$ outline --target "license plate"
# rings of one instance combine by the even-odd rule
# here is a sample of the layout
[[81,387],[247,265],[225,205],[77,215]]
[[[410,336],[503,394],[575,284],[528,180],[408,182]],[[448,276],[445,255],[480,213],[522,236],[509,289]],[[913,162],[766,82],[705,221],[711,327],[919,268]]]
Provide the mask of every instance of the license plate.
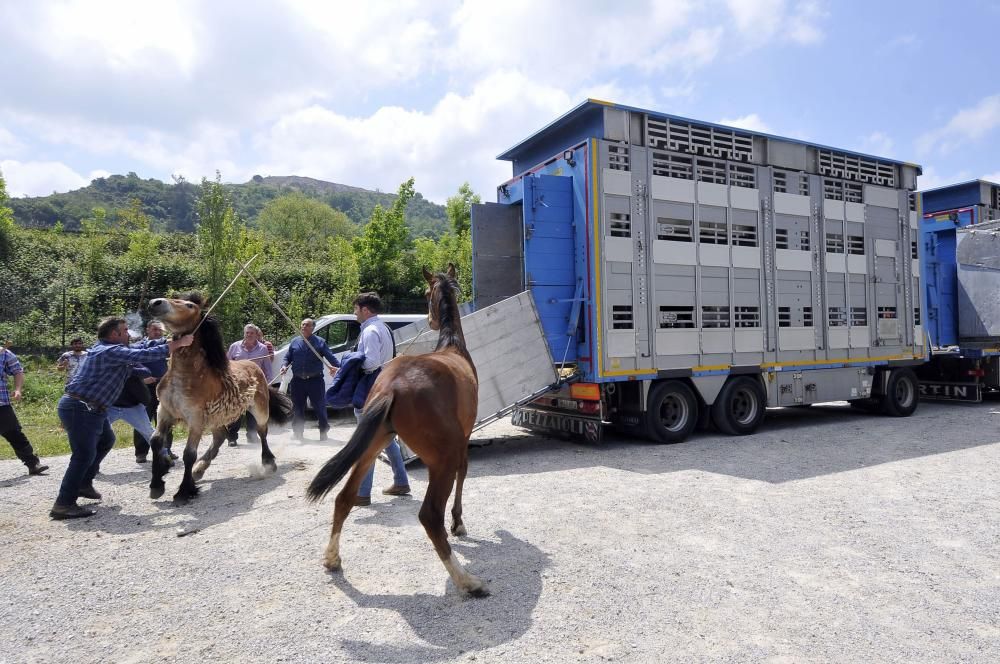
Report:
[[582,437],[589,442],[600,442],[602,430],[601,423],[597,421],[567,416],[561,414],[528,409],[516,409],[512,416],[512,425],[552,432],[565,433]]

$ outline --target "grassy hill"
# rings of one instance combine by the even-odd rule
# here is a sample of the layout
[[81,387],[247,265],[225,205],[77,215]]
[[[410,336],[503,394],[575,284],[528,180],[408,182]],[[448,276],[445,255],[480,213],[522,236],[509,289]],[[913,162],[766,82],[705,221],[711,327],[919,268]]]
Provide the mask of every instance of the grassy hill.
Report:
[[[131,172],[126,175],[114,175],[93,180],[89,186],[74,191],[41,197],[9,199],[8,203],[19,225],[26,228],[50,228],[61,222],[66,231],[80,228],[80,220],[89,217],[95,207],[104,208],[112,222],[117,211],[127,209],[135,197],[141,201],[143,212],[151,219],[155,230],[188,232],[194,230],[196,205],[201,187],[179,177],[169,184],[155,179],[143,179]],[[343,212],[357,225],[365,224],[377,204],[388,207],[396,195],[306,177],[294,176],[255,176],[246,183],[224,185],[232,198],[237,213],[251,225],[267,202],[282,195],[298,192],[321,201]],[[417,193],[407,209],[406,220],[412,236],[437,238],[449,228],[444,206],[430,202]]]

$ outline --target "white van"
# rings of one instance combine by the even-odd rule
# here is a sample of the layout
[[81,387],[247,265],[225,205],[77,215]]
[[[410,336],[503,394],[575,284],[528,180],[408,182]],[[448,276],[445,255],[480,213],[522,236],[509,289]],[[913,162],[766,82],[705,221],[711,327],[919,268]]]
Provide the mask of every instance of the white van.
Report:
[[[324,339],[331,350],[338,358],[355,347],[360,333],[360,326],[354,314],[332,314],[316,319],[314,334]],[[287,392],[289,382],[293,373],[291,369],[283,376],[280,375],[280,370],[291,341],[296,335],[285,340],[278,348],[276,344],[272,368],[272,385],[277,385],[282,392]],[[426,319],[427,314],[380,314],[379,318],[392,330]],[[332,384],[333,378],[325,371],[325,381],[327,389]]]

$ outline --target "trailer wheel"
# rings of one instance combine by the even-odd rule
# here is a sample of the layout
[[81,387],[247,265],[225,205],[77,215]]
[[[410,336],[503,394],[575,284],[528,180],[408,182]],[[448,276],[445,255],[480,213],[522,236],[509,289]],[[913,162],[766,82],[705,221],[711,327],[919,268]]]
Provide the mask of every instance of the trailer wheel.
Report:
[[645,416],[647,437],[655,442],[668,443],[679,443],[686,439],[694,429],[698,419],[698,401],[689,386],[679,381],[665,381],[654,386],[650,391]]
[[730,379],[723,387],[712,406],[712,420],[721,432],[731,435],[748,435],[755,431],[764,417],[766,404],[766,395],[760,382],[745,376]]
[[918,382],[915,374],[911,368],[896,368],[890,372],[886,387],[886,393],[882,400],[882,409],[885,414],[896,417],[908,417],[916,410],[918,403]]

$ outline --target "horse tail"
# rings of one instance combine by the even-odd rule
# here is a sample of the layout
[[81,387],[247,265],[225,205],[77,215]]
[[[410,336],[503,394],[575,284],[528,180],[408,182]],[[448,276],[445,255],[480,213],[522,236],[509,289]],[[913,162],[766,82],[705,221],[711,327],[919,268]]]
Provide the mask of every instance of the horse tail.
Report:
[[392,404],[392,395],[390,394],[368,403],[360,416],[357,427],[345,447],[327,462],[320,470],[307,488],[307,499],[313,502],[320,500],[339,482],[363,455],[369,447],[377,430],[387,418]]
[[281,392],[275,386],[269,386],[269,401],[268,406],[269,414],[269,420],[273,421],[278,424],[284,424],[291,420],[293,410],[293,406],[289,397]]

